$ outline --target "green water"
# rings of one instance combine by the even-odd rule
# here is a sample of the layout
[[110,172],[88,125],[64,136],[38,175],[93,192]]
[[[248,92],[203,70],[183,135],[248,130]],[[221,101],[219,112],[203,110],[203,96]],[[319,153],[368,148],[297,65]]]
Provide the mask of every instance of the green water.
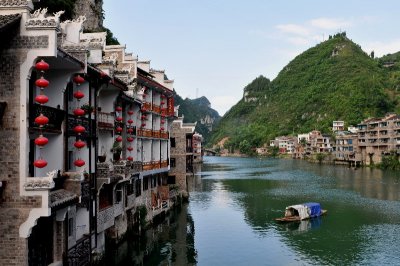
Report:
[[[346,167],[312,164],[297,160],[240,158],[206,157],[201,170],[195,177],[187,179],[190,190],[190,203],[179,211],[172,213],[168,221],[150,232],[142,246],[146,250],[145,254],[137,248],[127,247],[126,252],[132,257],[140,258],[135,264],[154,265],[341,265],[400,265],[400,173],[369,169],[350,169]],[[277,224],[273,219],[283,215],[285,206],[309,201],[320,202],[324,209],[328,209],[328,215],[314,220],[288,224]]]

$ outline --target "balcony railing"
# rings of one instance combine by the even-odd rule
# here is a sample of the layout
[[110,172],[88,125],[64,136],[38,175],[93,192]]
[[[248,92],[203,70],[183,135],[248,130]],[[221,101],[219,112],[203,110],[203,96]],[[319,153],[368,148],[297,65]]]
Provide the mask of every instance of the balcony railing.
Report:
[[169,133],[165,131],[161,131],[160,133],[160,137],[163,139],[168,139],[169,137]]
[[35,118],[42,114],[48,118],[49,119],[49,123],[44,127],[43,128],[44,131],[56,131],[61,132],[61,125],[65,118],[66,112],[63,110],[47,106],[43,106],[38,104],[32,104],[30,108],[30,112],[29,127],[33,129],[39,129],[39,126],[34,122]]
[[152,162],[144,162],[143,161],[142,166],[143,171],[146,171],[154,169],[152,167]]
[[153,130],[152,134],[154,138],[160,138],[161,137],[161,133],[160,130]]
[[144,102],[142,106],[142,110],[145,111],[150,112],[152,110],[152,106],[150,102]]
[[137,134],[138,136],[147,137],[152,137],[153,135],[152,130],[148,129],[139,129],[137,130]]
[[114,124],[115,118],[113,114],[112,113],[98,112],[98,125],[100,129],[108,129],[113,130],[114,128]]
[[168,167],[168,160],[162,160],[161,163],[161,168],[165,168]]
[[85,265],[89,265],[90,261],[90,254],[91,250],[90,249],[90,245],[91,237],[89,236],[85,236],[84,238],[77,241],[76,245],[69,249],[68,252],[66,260],[68,260],[63,264],[66,265],[78,265],[76,266]]
[[95,136],[96,128],[95,120],[84,117],[77,118],[73,115],[72,114],[68,114],[68,134],[71,135],[76,135],[76,134],[73,129],[78,125],[84,126],[86,130],[83,134],[82,132],[83,137],[85,137],[89,136],[89,123],[91,123],[91,126],[92,136]]
[[161,107],[158,105],[153,104],[152,108],[153,112],[158,113],[162,112],[161,111]]

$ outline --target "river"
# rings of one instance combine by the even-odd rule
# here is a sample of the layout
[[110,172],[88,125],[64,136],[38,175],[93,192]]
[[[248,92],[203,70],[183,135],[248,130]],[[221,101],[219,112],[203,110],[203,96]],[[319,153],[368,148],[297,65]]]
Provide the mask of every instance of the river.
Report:
[[[119,265],[274,265],[400,265],[400,173],[367,168],[355,169],[339,166],[311,164],[300,160],[212,157],[205,157],[201,171],[187,180],[190,191],[190,203],[171,213],[166,222],[147,232],[145,237],[138,244],[129,240],[120,246],[114,261]],[[277,224],[274,219],[283,215],[286,206],[310,201],[321,203],[324,209],[328,210],[327,216],[299,223]]]

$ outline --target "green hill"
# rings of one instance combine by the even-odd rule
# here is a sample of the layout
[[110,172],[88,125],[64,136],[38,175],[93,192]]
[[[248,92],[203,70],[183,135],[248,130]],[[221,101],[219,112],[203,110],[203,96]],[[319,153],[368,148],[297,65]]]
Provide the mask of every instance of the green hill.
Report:
[[188,98],[184,99],[181,97],[174,91],[174,96],[175,106],[179,106],[179,115],[184,117],[184,123],[192,123],[197,122],[196,129],[195,129],[198,133],[202,134],[205,142],[207,142],[212,131],[214,127],[221,117],[216,110],[212,109],[209,101],[205,96],[195,99],[190,99]]
[[398,111],[397,103],[399,99],[398,94],[392,92],[397,88],[396,78],[390,79],[388,69],[378,60],[372,58],[363,51],[360,46],[348,39],[344,33],[340,33],[300,54],[281,70],[277,77],[271,82],[266,78],[261,76],[252,81],[244,90],[244,97],[224,115],[211,138],[211,143],[215,144],[223,138],[229,137],[229,141],[225,146],[247,152],[252,148],[259,146],[279,135],[287,135],[308,132],[314,129],[318,129],[324,132],[329,132],[333,120],[344,120],[347,125],[356,124],[367,117],[380,116],[391,111]]

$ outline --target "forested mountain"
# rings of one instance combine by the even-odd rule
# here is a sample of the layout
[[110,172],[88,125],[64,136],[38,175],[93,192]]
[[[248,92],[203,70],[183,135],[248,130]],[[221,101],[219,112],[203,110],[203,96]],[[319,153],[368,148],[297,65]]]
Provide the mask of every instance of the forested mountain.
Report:
[[174,97],[175,105],[179,107],[179,115],[184,117],[184,123],[192,123],[197,122],[196,129],[197,132],[203,135],[205,142],[207,142],[209,138],[211,132],[221,117],[216,110],[212,109],[209,101],[205,96],[195,99],[190,99],[188,98],[184,99],[181,97],[174,91]]
[[329,132],[333,120],[345,120],[346,126],[355,125],[367,117],[381,116],[388,112],[399,111],[399,95],[396,88],[399,83],[399,73],[383,65],[384,59],[374,59],[373,54],[369,55],[364,52],[361,47],[347,38],[345,33],[339,33],[334,36],[297,56],[288,65],[284,67],[272,82],[261,75],[244,88],[244,97],[224,115],[211,138],[211,143],[216,143],[227,136],[229,139],[225,146],[246,151],[254,147],[260,146],[277,136],[308,132],[314,129]]

